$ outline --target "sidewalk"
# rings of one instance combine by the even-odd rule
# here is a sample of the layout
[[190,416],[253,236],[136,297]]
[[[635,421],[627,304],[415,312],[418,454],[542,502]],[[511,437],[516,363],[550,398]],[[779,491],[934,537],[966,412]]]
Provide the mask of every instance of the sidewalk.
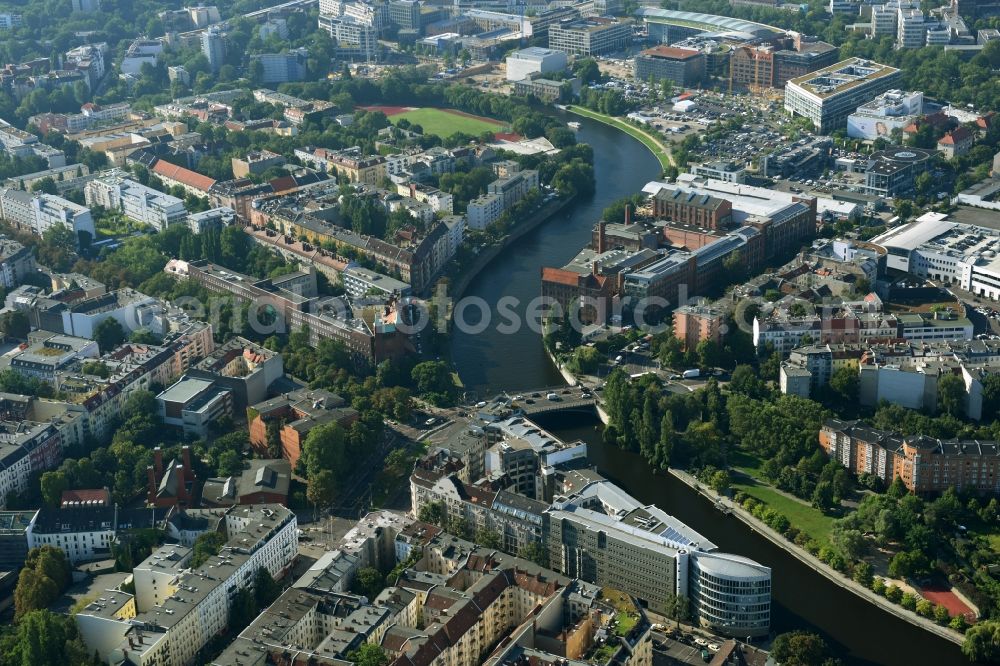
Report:
[[834,570],[804,549],[796,545],[746,511],[742,507],[701,484],[695,477],[681,470],[671,468],[669,471],[673,476],[694,489],[714,503],[720,504],[731,511],[734,516],[811,568],[836,584],[852,592],[897,617],[958,644],[963,642],[963,635],[907,610]]

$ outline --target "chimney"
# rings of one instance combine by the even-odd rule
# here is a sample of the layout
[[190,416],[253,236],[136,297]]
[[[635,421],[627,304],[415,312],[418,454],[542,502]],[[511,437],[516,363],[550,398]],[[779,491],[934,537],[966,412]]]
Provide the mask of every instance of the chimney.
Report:
[[133,639],[130,635],[128,638],[130,649],[135,649],[135,644]]
[[596,248],[595,248],[598,254],[605,252],[606,234],[606,224],[603,220],[598,223],[598,228]]
[[187,499],[188,495],[184,465],[179,463],[175,465],[175,470],[178,475],[179,482],[177,489],[177,499],[182,500]]
[[186,445],[181,448],[183,465],[185,476],[184,478],[189,481],[194,481],[194,476],[191,465],[190,452],[190,447]]
[[600,263],[601,262],[596,261],[592,262],[592,275],[596,277],[599,276],[600,272]]
[[152,502],[155,497],[157,485],[155,472],[153,466],[147,466],[147,480],[149,501]]
[[626,226],[630,224],[631,224],[631,214],[630,205],[626,203],[625,208],[625,224]]
[[154,448],[154,459],[155,473],[157,479],[162,478],[163,470],[163,462],[162,451],[161,447],[158,446]]

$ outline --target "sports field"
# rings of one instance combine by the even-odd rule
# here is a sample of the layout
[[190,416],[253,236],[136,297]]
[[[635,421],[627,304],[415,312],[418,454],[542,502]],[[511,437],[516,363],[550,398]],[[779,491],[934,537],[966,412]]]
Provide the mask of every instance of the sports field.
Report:
[[412,124],[417,124],[421,126],[426,134],[433,134],[443,138],[459,132],[470,135],[477,136],[485,132],[501,133],[507,131],[507,125],[499,121],[448,109],[401,107],[371,107],[371,110],[381,111],[387,115],[392,122],[396,123],[400,119],[406,119]]

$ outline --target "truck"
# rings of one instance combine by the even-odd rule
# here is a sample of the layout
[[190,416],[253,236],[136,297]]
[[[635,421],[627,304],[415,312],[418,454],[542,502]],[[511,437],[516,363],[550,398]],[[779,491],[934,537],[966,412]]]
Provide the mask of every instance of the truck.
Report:
[[700,369],[691,369],[685,370],[682,374],[683,379],[690,379],[697,378],[701,375]]

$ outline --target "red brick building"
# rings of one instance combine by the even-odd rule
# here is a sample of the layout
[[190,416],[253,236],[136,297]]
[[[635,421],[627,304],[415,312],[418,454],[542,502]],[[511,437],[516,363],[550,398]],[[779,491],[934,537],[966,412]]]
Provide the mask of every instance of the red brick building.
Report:
[[[358,414],[354,409],[344,406],[345,400],[340,396],[321,389],[313,390],[302,389],[283,394],[248,408],[250,442],[255,451],[263,457],[278,453],[289,462],[293,471],[301,455],[303,442],[312,428],[325,423],[335,422],[346,428],[358,420]],[[268,423],[274,423],[277,430],[278,443],[269,442]],[[275,443],[280,451],[271,451]]]
[[910,491],[916,494],[937,494],[951,487],[959,491],[968,490],[982,494],[995,495],[1000,494],[1000,443],[993,441],[965,440],[942,440],[924,436],[906,437],[869,428],[854,421],[829,420],[825,423],[819,434],[819,444],[831,457],[856,474],[867,473],[877,476],[888,484],[898,477]]

